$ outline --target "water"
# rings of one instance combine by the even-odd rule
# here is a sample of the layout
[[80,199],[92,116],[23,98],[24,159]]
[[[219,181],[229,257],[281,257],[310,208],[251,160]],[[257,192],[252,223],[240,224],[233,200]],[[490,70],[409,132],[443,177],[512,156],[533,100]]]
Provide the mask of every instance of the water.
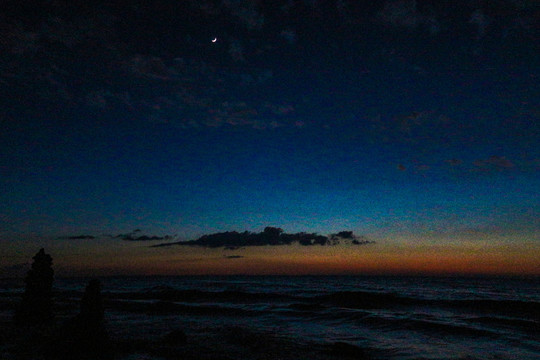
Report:
[[[540,359],[540,279],[496,278],[380,277],[329,276],[311,277],[268,276],[264,277],[231,276],[227,277],[205,276],[201,277],[142,277],[102,278],[103,293],[106,300],[108,327],[118,337],[159,336],[173,324],[185,328],[188,333],[200,334],[227,327],[237,327],[259,333],[271,334],[300,344],[331,344],[337,341],[347,342],[369,350],[374,357],[391,359]],[[85,286],[85,279],[56,279],[55,286],[58,290],[57,302],[68,302],[79,297]]]

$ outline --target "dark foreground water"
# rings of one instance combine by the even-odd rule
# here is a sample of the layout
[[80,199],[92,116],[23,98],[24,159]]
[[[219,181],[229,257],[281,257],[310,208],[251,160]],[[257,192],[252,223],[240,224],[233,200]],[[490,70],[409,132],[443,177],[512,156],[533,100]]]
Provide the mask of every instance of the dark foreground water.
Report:
[[[540,359],[540,279],[492,278],[371,277],[330,276],[318,277],[288,277],[284,276],[252,277],[235,276],[231,277],[154,277],[102,278],[103,294],[106,300],[107,325],[112,336],[122,338],[158,337],[171,328],[183,328],[187,334],[195,336],[225,328],[238,329],[262,336],[269,335],[300,344],[331,344],[337,341],[350,343],[367,350],[374,358],[395,359]],[[84,279],[56,279],[55,284],[57,291],[56,302],[68,312],[77,313],[76,300],[80,298],[86,283]],[[4,285],[3,296],[17,296],[21,289]]]

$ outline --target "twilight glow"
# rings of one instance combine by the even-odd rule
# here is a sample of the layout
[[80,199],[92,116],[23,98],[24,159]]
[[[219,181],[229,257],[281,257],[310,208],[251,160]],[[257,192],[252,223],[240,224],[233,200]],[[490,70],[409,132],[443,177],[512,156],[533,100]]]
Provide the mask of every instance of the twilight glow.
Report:
[[[42,9],[8,6],[0,30],[0,124],[0,239],[2,275],[11,276],[26,272],[28,259],[42,246],[53,256],[58,274],[469,274],[540,275],[540,128],[540,63],[534,2],[503,1],[478,7],[467,1],[444,2],[388,1],[375,2],[257,1],[184,1],[144,7],[112,5],[92,6],[43,5]],[[198,246],[192,245],[151,246],[166,243],[195,241],[205,235],[232,231],[262,233],[267,226],[281,228],[284,234],[313,233],[327,237],[351,230],[355,236],[332,244],[308,244],[295,240],[286,244]]]

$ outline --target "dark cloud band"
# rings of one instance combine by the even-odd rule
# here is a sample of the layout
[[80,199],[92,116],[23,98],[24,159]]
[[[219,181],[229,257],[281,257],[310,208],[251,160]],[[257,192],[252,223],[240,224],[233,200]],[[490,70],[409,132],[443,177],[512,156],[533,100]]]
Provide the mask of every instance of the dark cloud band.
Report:
[[263,232],[258,233],[254,233],[246,231],[241,233],[236,231],[217,233],[202,236],[196,240],[157,244],[150,247],[185,246],[192,246],[210,248],[236,249],[244,247],[265,246],[277,246],[297,244],[304,246],[311,246],[318,245],[322,246],[329,245],[337,245],[341,243],[350,243],[354,245],[362,245],[374,243],[362,237],[358,237],[354,235],[352,231],[344,231],[328,236],[319,235],[315,233],[307,233],[303,232],[290,234],[284,233],[282,229],[273,227],[266,227]]

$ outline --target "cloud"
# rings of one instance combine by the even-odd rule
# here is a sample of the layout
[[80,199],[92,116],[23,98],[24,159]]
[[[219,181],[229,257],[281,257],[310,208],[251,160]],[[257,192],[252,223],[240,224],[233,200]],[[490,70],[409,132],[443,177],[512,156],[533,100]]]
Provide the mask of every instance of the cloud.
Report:
[[164,62],[160,57],[154,56],[148,56],[136,55],[130,59],[127,65],[130,71],[134,74],[138,76],[146,77],[151,79],[164,80],[169,80],[172,74],[171,70]]
[[417,26],[420,18],[416,8],[416,1],[403,0],[405,1],[394,1],[386,3],[383,9],[379,14],[380,18],[384,22],[395,26],[412,28]]
[[448,150],[456,146],[461,146],[480,141],[474,131],[474,124],[465,122],[457,117],[450,117],[443,113],[433,110],[416,110],[408,113],[384,116],[380,114],[370,116],[366,119],[369,124],[369,130],[372,141],[394,144],[404,144],[424,154],[439,152],[442,150]]
[[195,9],[201,12],[205,15],[214,17],[219,16],[223,17],[228,15],[250,30],[259,30],[263,27],[265,20],[263,15],[258,8],[259,1],[255,0],[223,0],[220,2],[204,0],[189,0],[189,6],[193,9]]
[[294,106],[290,105],[281,105],[271,104],[267,102],[267,103],[264,104],[264,109],[269,111],[274,115],[278,115],[282,116],[283,115],[287,115],[293,113],[295,110]]
[[[83,104],[94,110],[108,111],[119,110],[139,114],[153,123],[166,124],[181,128],[228,126],[242,126],[260,129],[275,128],[278,121],[280,126],[294,126],[292,120],[287,122],[265,113],[264,100],[249,100],[249,95],[237,95],[248,93],[272,79],[273,73],[271,69],[237,66],[246,60],[245,45],[251,30],[262,28],[265,19],[260,11],[258,1],[244,0],[225,0],[220,2],[204,1],[180,2],[171,8],[180,12],[201,12],[198,16],[226,18],[226,22],[239,22],[247,28],[239,27],[223,52],[214,46],[212,49],[230,58],[215,64],[214,55],[208,56],[209,43],[199,41],[197,30],[190,31],[165,53],[160,51],[157,43],[153,45],[147,42],[153,41],[136,32],[129,36],[124,36],[118,30],[117,17],[130,16],[136,7],[126,9],[125,16],[110,9],[101,9],[91,16],[74,15],[69,17],[61,16],[63,6],[44,8],[43,23],[30,24],[20,22],[15,14],[8,12],[3,16],[0,28],[0,48],[6,56],[0,67],[0,84],[28,93],[29,98],[71,106]],[[222,103],[245,104],[240,111],[223,107]],[[163,36],[162,29],[151,27],[147,30],[158,39]],[[69,61],[64,61],[66,49],[70,49]],[[39,62],[29,61],[27,57],[40,58]],[[150,12],[138,15],[152,17],[154,13]],[[274,107],[289,106],[276,102]],[[148,47],[149,51],[134,50]]]
[[83,235],[78,235],[62,236],[57,239],[78,240],[91,240],[95,239],[99,237],[103,238],[107,238],[118,239],[128,241],[160,241],[173,240],[177,236],[169,235],[165,235],[161,236],[155,235],[143,235],[141,229],[137,229],[129,233],[113,235],[102,235],[98,236],[81,234]]
[[133,232],[125,234],[119,234],[115,236],[112,237],[118,239],[119,239],[127,241],[144,241],[171,240],[175,238],[175,236],[169,235],[160,236],[154,235],[148,236],[150,235],[139,235],[141,232],[140,228],[133,231]]
[[317,9],[319,8],[321,4],[320,5],[320,0],[303,0],[303,4],[308,7],[313,9]]
[[76,240],[91,240],[96,238],[95,236],[89,235],[75,235],[73,236],[61,237],[61,239]]
[[196,9],[202,12],[207,15],[216,16],[220,14],[220,9],[216,5],[209,1],[205,0],[191,0],[189,3],[191,7]]
[[431,161],[429,165],[421,162],[415,159],[409,163],[397,165],[397,169],[401,171],[409,170],[413,170],[413,173],[423,175],[429,172],[433,173],[446,174],[453,177],[458,176],[470,177],[471,176],[475,177],[479,175],[490,175],[498,173],[513,171],[528,172],[538,170],[539,161],[532,159],[522,159],[515,161],[511,160],[504,156],[493,155],[487,158],[472,160],[464,160],[456,158],[435,161]]
[[354,235],[352,231],[342,231],[335,234],[331,234],[331,237],[334,238],[349,239],[353,239],[354,237]]
[[[114,100],[125,107],[141,109],[155,123],[166,123],[179,128],[217,127],[228,126],[262,129],[275,128],[275,125],[293,127],[294,123],[291,114],[294,110],[294,105],[288,103],[270,102],[260,99],[244,100],[240,97],[231,97],[231,93],[237,93],[240,88],[244,93],[247,86],[251,91],[273,79],[273,72],[268,69],[255,68],[243,69],[237,67],[223,69],[196,59],[179,57],[170,62],[153,58],[152,62],[160,69],[157,73],[146,65],[150,62],[145,57],[125,65],[131,75],[138,77],[140,81],[148,81],[150,85],[164,81],[163,89],[174,88],[174,92],[166,93],[142,100],[124,95],[121,99],[115,95]],[[244,62],[244,55],[240,41],[233,40],[230,45],[229,54],[235,62]],[[104,107],[110,102],[109,97],[102,93],[90,96],[86,101],[96,107]]]
[[491,22],[490,18],[486,15],[484,13],[481,9],[476,9],[471,15],[468,22],[473,25],[477,26],[477,39],[483,38],[486,33],[486,31]]
[[240,41],[236,39],[232,39],[230,43],[228,52],[232,59],[236,62],[245,62],[244,51],[243,47]]
[[431,35],[436,35],[440,30],[439,22],[435,16],[422,14],[418,9],[416,0],[399,0],[397,1],[390,1],[386,3],[381,11],[380,10],[376,17],[376,21],[380,23],[398,28],[413,29],[423,26],[428,30]]
[[297,39],[297,35],[295,31],[291,29],[286,29],[281,31],[280,36],[286,40],[291,45],[296,43]]
[[331,234],[330,237],[334,244],[338,244],[344,240],[346,240],[350,241],[350,244],[355,245],[361,245],[374,244],[375,242],[369,240],[364,236],[358,236],[354,235],[353,231],[342,231],[335,234]]
[[362,245],[373,244],[374,242],[363,238],[361,239],[356,239],[352,240],[351,244],[356,245]]
[[249,29],[253,30],[257,30],[261,29],[265,22],[264,16],[260,12],[258,8],[258,1],[252,0],[223,0],[223,4],[225,8],[229,11],[232,16],[236,18],[245,26]]
[[109,91],[95,91],[87,94],[85,100],[86,104],[90,107],[92,107],[102,109],[106,109],[108,104],[107,98],[108,92]]
[[88,107],[92,108],[96,108],[101,110],[105,110],[119,105],[124,107],[127,109],[132,110],[134,109],[134,105],[128,92],[124,92],[120,93],[107,90],[103,89],[96,89],[98,90],[90,91],[85,97],[84,102]]
[[352,231],[345,231],[330,235],[329,237],[312,233],[307,233],[303,232],[290,234],[284,233],[282,229],[273,227],[266,227],[262,233],[254,233],[246,231],[241,233],[235,231],[218,233],[204,235],[195,240],[189,241],[183,241],[153,245],[150,247],[163,247],[176,245],[183,246],[190,246],[212,248],[237,249],[241,247],[266,246],[278,246],[296,244],[304,246],[313,246],[318,245],[322,246],[329,245],[336,245],[345,242],[349,242],[355,245],[369,244],[374,243],[363,238],[355,236]]
[[290,13],[290,11],[295,5],[295,1],[293,0],[288,0],[280,7],[281,11],[287,15],[291,14]]
[[[89,16],[84,12],[70,12],[66,5],[50,2],[43,6],[42,22],[21,21],[16,11],[7,9],[0,25],[0,46],[3,56],[0,66],[0,84],[13,93],[28,94],[14,99],[22,104],[35,103],[34,111],[41,111],[37,100],[60,103],[64,109],[83,104],[94,110],[130,110],[123,116],[139,115],[152,122],[182,128],[237,126],[264,129],[302,126],[299,116],[305,116],[304,121],[311,115],[303,110],[311,105],[297,98],[262,96],[280,88],[284,69],[271,57],[288,43],[304,45],[311,42],[299,42],[300,34],[307,34],[305,25],[317,26],[319,21],[335,19],[325,16],[309,18],[310,9],[318,14],[329,9],[326,2],[312,0],[282,1],[274,10],[263,14],[268,7],[259,0],[189,0],[165,6],[146,7],[138,5],[117,11],[109,7],[96,8]],[[432,33],[438,33],[443,18],[446,26],[468,26],[482,32],[502,22],[494,10],[461,11],[458,19],[444,16],[450,11],[447,5],[430,6],[411,0],[386,1],[374,6],[356,5],[354,1],[335,1],[336,13],[342,18],[347,16],[355,20],[349,25],[361,27],[348,29],[354,35],[369,22],[399,29],[426,29]],[[532,31],[535,17],[524,10],[508,16],[509,31]],[[242,114],[231,114],[220,105],[224,102],[246,104]],[[293,106],[296,114],[307,114],[293,117],[292,111],[278,113],[266,107],[265,101],[272,101],[275,108]],[[421,73],[435,74],[434,69],[419,61],[411,69]],[[518,9],[533,9],[533,2],[521,0],[510,1]],[[149,26],[130,33],[133,16]],[[288,50],[282,54],[294,62],[304,53]],[[165,8],[172,11],[164,15],[164,22],[152,21]],[[220,36],[220,42],[214,46],[209,40],[211,36]],[[173,36],[170,30],[180,27],[184,31]],[[406,59],[409,55],[401,54],[393,57]],[[200,29],[200,22],[210,25]],[[254,64],[264,64],[258,69]]]
[[173,237],[169,235],[161,236],[149,236],[143,235],[138,237],[134,237],[128,236],[122,237],[122,240],[133,241],[147,241],[164,240],[168,240],[173,239]]
[[488,158],[474,161],[473,164],[476,168],[475,170],[482,172],[486,172],[501,171],[511,169],[515,167],[514,163],[505,157],[503,156],[491,156]]
[[423,164],[418,164],[415,166],[415,170],[418,172],[424,172],[430,169],[431,167],[429,165]]
[[18,23],[7,24],[1,33],[3,40],[3,45],[7,48],[9,53],[16,55],[32,54],[38,51],[40,47],[39,42],[40,34],[37,32],[27,31]]
[[463,164],[463,162],[462,160],[453,158],[445,161],[446,163],[453,167],[458,166],[462,164]]
[[337,0],[336,3],[336,9],[338,13],[342,18],[348,22],[351,21],[351,17],[349,15],[350,12],[349,3],[344,0]]

